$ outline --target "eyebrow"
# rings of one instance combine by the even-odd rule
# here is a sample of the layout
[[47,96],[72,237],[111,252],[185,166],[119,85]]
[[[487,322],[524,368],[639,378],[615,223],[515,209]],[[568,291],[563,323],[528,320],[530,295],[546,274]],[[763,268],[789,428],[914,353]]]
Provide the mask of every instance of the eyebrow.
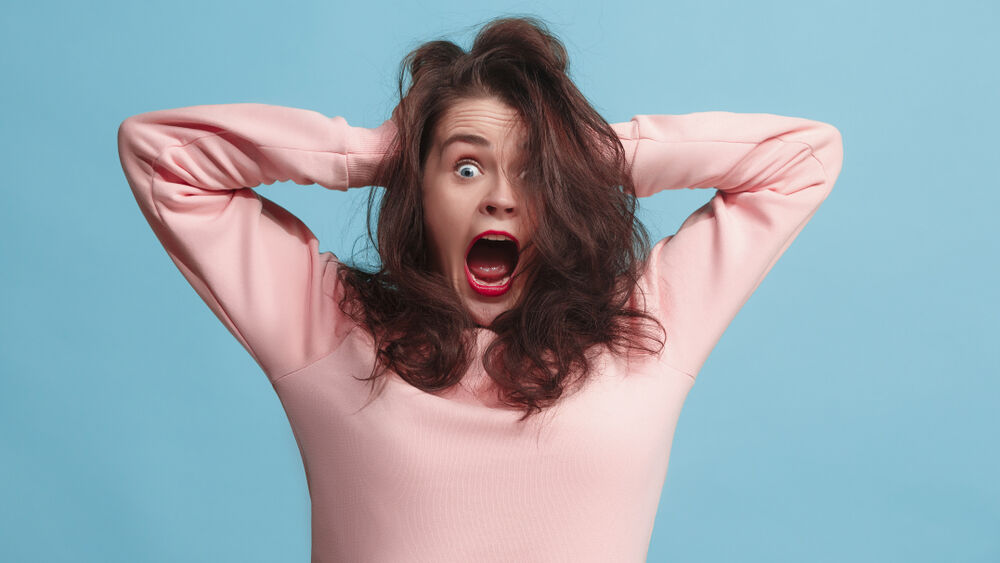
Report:
[[[443,153],[451,143],[461,142],[484,147],[491,150],[493,149],[492,144],[485,138],[476,134],[460,133],[449,136],[441,145],[440,151]],[[527,148],[527,144],[525,143],[521,145],[522,150]]]
[[442,144],[440,149],[442,153],[451,144],[455,142],[462,142],[485,147],[492,150],[492,144],[485,138],[479,135],[473,134],[454,134],[447,138]]

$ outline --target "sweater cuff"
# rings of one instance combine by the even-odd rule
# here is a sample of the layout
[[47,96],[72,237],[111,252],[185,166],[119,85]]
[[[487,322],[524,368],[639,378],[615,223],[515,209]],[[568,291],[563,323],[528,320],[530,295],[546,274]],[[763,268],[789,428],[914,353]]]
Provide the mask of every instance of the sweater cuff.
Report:
[[347,156],[348,188],[370,186],[374,180],[374,172],[389,149],[396,135],[396,126],[391,120],[387,120],[377,128],[371,129],[360,127],[354,127],[352,139]]

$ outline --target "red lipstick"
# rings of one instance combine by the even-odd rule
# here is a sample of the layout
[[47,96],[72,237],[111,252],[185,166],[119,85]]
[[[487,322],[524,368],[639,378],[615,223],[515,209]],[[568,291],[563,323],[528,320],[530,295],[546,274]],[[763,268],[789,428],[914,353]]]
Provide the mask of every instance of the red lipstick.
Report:
[[475,291],[481,295],[489,297],[499,296],[505,294],[511,287],[513,276],[513,272],[506,277],[506,281],[500,285],[494,285],[486,284],[478,280],[468,268],[468,256],[474,244],[481,238],[488,235],[501,235],[510,238],[514,243],[519,252],[520,246],[518,240],[511,234],[505,231],[493,230],[487,230],[474,237],[467,247],[466,253],[465,270],[470,287]]

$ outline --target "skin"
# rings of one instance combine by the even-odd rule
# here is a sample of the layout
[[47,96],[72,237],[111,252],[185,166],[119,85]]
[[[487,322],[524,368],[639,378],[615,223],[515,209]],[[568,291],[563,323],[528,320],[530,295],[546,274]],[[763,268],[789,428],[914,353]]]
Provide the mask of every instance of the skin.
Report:
[[[465,271],[466,251],[475,236],[487,230],[507,231],[517,239],[522,250],[530,243],[534,228],[522,198],[523,186],[513,171],[517,158],[523,158],[524,129],[514,110],[495,98],[475,98],[462,100],[454,105],[443,115],[434,132],[433,143],[428,153],[422,180],[422,198],[429,249],[433,267],[449,279],[472,317],[479,326],[488,326],[499,314],[512,308],[525,290],[526,275],[514,278],[510,290],[500,296],[484,296],[473,290],[468,283]],[[475,134],[487,139],[489,147],[463,141],[454,142],[443,148],[442,143],[454,134]],[[514,274],[518,274],[529,261],[530,251],[521,253]]]

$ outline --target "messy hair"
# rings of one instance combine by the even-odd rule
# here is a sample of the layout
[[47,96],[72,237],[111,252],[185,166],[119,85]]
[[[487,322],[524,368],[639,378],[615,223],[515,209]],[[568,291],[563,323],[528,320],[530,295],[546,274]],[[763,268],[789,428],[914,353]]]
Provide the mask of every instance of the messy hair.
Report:
[[[517,112],[526,129],[527,156],[520,165],[524,178],[526,205],[538,222],[532,238],[537,260],[517,274],[529,276],[517,304],[496,317],[489,327],[497,336],[483,353],[483,365],[504,404],[524,410],[521,422],[556,402],[570,385],[585,382],[594,358],[590,352],[606,347],[618,355],[631,352],[658,353],[665,343],[650,330],[654,324],[665,337],[663,326],[632,299],[650,250],[650,237],[636,215],[636,195],[623,146],[614,130],[591,106],[568,76],[567,50],[537,17],[502,17],[488,21],[476,35],[470,52],[445,39],[426,42],[407,54],[399,67],[399,103],[393,113],[398,135],[375,172],[374,185],[386,187],[377,212],[377,241],[371,230],[375,190],[368,197],[368,235],[382,262],[374,273],[341,262],[338,276],[347,289],[339,307],[374,338],[378,357],[367,380],[372,382],[390,369],[408,383],[428,393],[448,389],[459,382],[471,364],[475,347],[473,329],[477,326],[446,276],[432,269],[422,206],[422,178],[435,128],[449,108],[463,100],[488,97],[498,99]],[[412,78],[404,92],[406,73]]]

